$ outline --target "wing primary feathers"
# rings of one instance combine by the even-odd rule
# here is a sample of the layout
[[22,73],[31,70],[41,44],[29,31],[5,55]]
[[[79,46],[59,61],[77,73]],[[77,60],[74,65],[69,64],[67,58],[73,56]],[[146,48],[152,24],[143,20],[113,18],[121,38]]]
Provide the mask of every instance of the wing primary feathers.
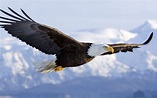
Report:
[[153,31],[148,38],[142,45],[144,45],[148,44],[151,40],[153,36]]
[[1,19],[12,21],[18,21],[13,19],[3,17],[0,16]]
[[9,7],[7,8],[16,15],[20,17],[25,20],[28,20],[29,22],[29,20],[19,14],[13,10]]
[[17,17],[4,11],[1,9],[0,10],[0,11],[7,15],[11,17],[22,21],[23,19]]
[[22,13],[29,19],[33,21],[31,22],[36,22],[32,19],[21,9]]
[[4,21],[0,21],[0,23],[9,23],[9,24],[14,22]]

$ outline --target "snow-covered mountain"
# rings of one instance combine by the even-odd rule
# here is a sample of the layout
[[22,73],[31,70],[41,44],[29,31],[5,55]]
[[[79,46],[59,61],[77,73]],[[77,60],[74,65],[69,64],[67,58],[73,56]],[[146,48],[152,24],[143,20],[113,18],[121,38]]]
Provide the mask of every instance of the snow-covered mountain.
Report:
[[[11,91],[15,90],[20,90],[20,89],[33,87],[41,84],[48,83],[56,84],[76,78],[92,76],[112,77],[114,78],[130,76],[137,73],[139,74],[143,74],[148,71],[157,72],[157,51],[156,53],[157,47],[156,48],[157,40],[156,42],[157,36],[157,21],[155,20],[150,20],[152,21],[148,21],[141,26],[134,29],[130,31],[115,29],[111,28],[105,29],[101,29],[83,30],[68,34],[71,36],[75,38],[80,41],[90,42],[103,43],[129,42],[140,43],[144,41],[151,32],[154,32],[154,37],[151,43],[150,44],[139,49],[135,49],[133,53],[121,53],[112,55],[108,55],[101,57],[97,57],[92,61],[82,66],[74,68],[68,68],[60,72],[54,73],[45,74],[41,74],[35,71],[33,67],[33,63],[38,62],[45,61],[45,60],[54,58],[54,56],[44,54],[37,50],[29,46],[15,38],[11,37],[7,37],[0,40],[0,70],[1,68],[0,75],[0,92]],[[2,32],[5,33],[7,32]]]

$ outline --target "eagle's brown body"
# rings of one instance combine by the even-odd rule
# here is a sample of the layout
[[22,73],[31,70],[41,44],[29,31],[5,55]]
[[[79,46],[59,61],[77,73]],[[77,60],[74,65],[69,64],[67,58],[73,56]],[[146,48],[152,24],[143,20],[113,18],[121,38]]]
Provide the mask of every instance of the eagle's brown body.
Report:
[[[65,67],[69,67],[73,66],[74,67],[82,65],[92,60],[94,57],[92,57],[87,54],[88,48],[89,48],[91,44],[85,44],[85,43],[81,46],[83,47],[78,47],[74,45],[69,46],[65,47],[62,51],[61,49],[61,53],[57,55],[56,65],[57,64],[59,66]],[[67,62],[68,61],[70,62]]]
[[15,37],[16,37],[25,42],[29,45],[41,51],[46,54],[52,55],[56,55],[56,60],[49,62],[41,63],[44,65],[37,65],[37,70],[40,72],[46,72],[44,73],[50,72],[54,70],[57,71],[61,70],[66,67],[74,67],[79,66],[86,63],[90,61],[95,57],[99,55],[104,55],[116,53],[121,52],[126,52],[128,51],[133,52],[133,48],[139,48],[139,46],[148,44],[151,40],[153,36],[152,32],[148,39],[142,44],[128,44],[124,43],[114,44],[106,44],[106,45],[90,43],[80,42],[76,40],[56,29],[45,25],[40,24],[36,22],[32,19],[21,9],[21,10],[24,15],[24,16],[21,15],[16,12],[10,8],[8,8],[12,13],[12,14],[0,9],[1,12],[11,17],[12,18],[7,18],[0,15],[0,19],[3,21],[0,20],[0,27],[4,28],[10,34]]

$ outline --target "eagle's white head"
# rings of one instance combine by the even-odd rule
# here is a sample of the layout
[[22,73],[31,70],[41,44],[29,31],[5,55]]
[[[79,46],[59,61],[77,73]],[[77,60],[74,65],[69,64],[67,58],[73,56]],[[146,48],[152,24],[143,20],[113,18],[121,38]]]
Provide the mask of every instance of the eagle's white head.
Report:
[[91,44],[90,48],[88,50],[88,55],[93,57],[98,56],[106,52],[112,52],[113,54],[114,50],[114,49],[108,45],[106,44]]

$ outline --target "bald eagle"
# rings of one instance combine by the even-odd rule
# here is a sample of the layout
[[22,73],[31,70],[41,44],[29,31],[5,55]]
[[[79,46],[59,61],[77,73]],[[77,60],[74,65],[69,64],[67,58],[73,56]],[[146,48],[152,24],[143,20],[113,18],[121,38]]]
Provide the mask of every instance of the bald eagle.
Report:
[[21,9],[23,15],[21,15],[16,12],[10,8],[7,9],[9,9],[11,13],[9,13],[1,9],[0,10],[2,13],[10,17],[10,18],[0,16],[1,21],[0,22],[0,27],[5,29],[8,33],[24,42],[29,45],[36,48],[37,49],[46,54],[52,55],[56,55],[56,59],[51,61],[46,61],[35,65],[35,67],[37,71],[42,73],[46,73],[54,71],[60,71],[67,67],[76,67],[84,64],[92,60],[97,56],[101,56],[121,52],[125,52],[130,51],[128,52],[133,52],[133,48],[139,48],[139,46],[145,45],[149,43],[151,40],[153,36],[153,32],[151,33],[149,37],[144,43],[140,44],[129,44],[125,43],[111,44],[98,44],[92,43],[80,42],[67,35],[56,29],[39,23],[35,21],[31,18]]

